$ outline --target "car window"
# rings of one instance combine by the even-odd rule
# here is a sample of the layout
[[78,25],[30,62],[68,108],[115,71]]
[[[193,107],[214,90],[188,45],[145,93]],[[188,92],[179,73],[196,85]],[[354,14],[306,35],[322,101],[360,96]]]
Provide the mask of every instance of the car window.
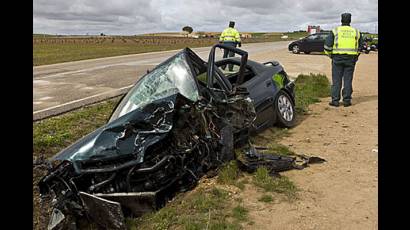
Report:
[[326,39],[328,35],[329,34],[321,34],[320,37],[321,40],[326,40]]
[[204,72],[200,74],[197,76],[198,81],[199,81],[205,84],[206,86],[207,82],[207,72]]
[[318,39],[318,35],[314,34],[315,35],[311,35],[307,37],[307,39],[312,40],[316,39],[317,37]]
[[231,64],[233,65],[233,69],[231,70],[229,70],[229,65],[223,66],[219,66],[218,69],[223,73],[225,77],[230,77],[228,76],[234,75],[239,73],[240,66],[236,64]]
[[128,113],[138,108],[141,108],[146,105],[160,99],[179,93],[191,100],[194,101],[198,100],[199,94],[196,84],[193,78],[192,73],[184,55],[180,54],[175,56],[172,60],[158,67],[149,73],[134,86],[123,99],[112,116],[110,120],[111,121]]
[[[198,82],[202,82],[205,87],[207,84],[207,72],[205,72],[200,74],[197,77]],[[223,88],[221,84],[216,78],[215,76],[213,79],[213,83],[212,88],[220,89],[224,89]],[[216,74],[218,74],[217,72]]]
[[[240,65],[235,63],[234,62],[232,70],[233,71],[229,70],[229,65],[226,65],[225,70],[223,65],[218,67],[218,68],[223,74],[226,79],[228,79],[231,84],[235,84],[239,75]],[[255,74],[247,67],[245,68],[244,77],[244,82],[245,82],[251,79]]]

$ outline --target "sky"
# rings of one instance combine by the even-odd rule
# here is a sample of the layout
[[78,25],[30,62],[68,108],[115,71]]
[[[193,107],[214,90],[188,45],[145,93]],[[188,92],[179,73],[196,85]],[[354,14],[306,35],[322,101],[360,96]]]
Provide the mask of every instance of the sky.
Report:
[[299,30],[306,30],[308,25],[318,25],[323,29],[329,30],[336,26],[340,25],[340,15],[346,11],[352,14],[352,26],[364,32],[377,32],[378,16],[378,0],[372,0],[253,0],[145,0],[33,0],[33,33],[61,34],[70,35],[98,34],[103,33],[109,35],[131,35],[158,32],[180,32],[184,26],[190,26],[196,31],[221,31],[228,26],[229,21],[235,21],[239,32],[283,32]]

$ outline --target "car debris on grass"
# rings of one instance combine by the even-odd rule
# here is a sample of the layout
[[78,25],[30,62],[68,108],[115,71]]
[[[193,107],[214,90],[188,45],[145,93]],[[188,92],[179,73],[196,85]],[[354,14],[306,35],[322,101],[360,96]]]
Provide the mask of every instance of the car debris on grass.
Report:
[[[82,221],[94,223],[101,227],[111,229],[126,229],[126,217],[137,217],[162,207],[179,192],[187,191],[196,186],[200,178],[215,171],[225,163],[236,159],[240,167],[246,171],[255,171],[262,167],[266,168],[272,175],[284,170],[305,168],[309,163],[323,162],[323,159],[308,157],[302,155],[292,156],[277,155],[273,153],[265,154],[250,144],[249,135],[263,130],[275,124],[287,127],[294,126],[295,115],[294,83],[288,79],[286,72],[278,62],[274,61],[261,64],[247,60],[248,53],[242,50],[218,44],[212,48],[207,63],[202,60],[191,50],[187,48],[159,65],[139,80],[136,84],[122,99],[114,110],[108,123],[82,138],[45,162],[48,172],[38,183],[42,199],[51,198],[53,210],[49,224],[49,229],[55,229],[62,225],[76,225]],[[232,58],[215,61],[215,48],[227,49],[241,56],[241,58]],[[238,65],[239,69],[236,73],[224,74],[219,68],[228,64]],[[243,153],[240,157],[235,156],[234,148],[241,148]],[[238,208],[238,218],[245,219],[245,212]]]

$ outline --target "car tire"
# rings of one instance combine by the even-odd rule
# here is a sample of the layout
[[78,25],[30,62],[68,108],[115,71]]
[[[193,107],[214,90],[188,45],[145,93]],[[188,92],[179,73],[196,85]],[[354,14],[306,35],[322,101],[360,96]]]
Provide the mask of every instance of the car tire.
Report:
[[310,54],[310,52],[308,51],[303,52],[306,54]]
[[292,127],[295,125],[295,121],[296,115],[295,106],[289,95],[285,91],[281,90],[280,90],[277,95],[274,102],[274,106],[277,119],[276,120],[276,124],[281,127]]
[[298,45],[293,45],[292,48],[292,52],[295,54],[299,54],[300,53],[300,49]]

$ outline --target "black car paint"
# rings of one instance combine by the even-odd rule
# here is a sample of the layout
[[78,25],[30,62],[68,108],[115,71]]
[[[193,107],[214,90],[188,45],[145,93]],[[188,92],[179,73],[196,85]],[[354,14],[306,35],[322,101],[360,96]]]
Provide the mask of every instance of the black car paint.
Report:
[[[294,84],[289,79],[283,67],[276,62],[269,62],[273,64],[269,66],[249,60],[244,68],[252,73],[253,77],[247,81],[241,83],[240,87],[246,88],[249,93],[249,95],[253,101],[257,115],[254,125],[254,130],[252,131],[260,132],[276,123],[276,115],[274,101],[279,90],[284,90],[290,97],[294,104]],[[218,67],[229,63],[232,64],[240,65],[240,58],[229,58],[220,60],[215,63]],[[285,87],[279,86],[271,77],[278,73],[282,74],[284,78]],[[228,80],[226,84],[232,84]]]
[[[330,33],[324,32],[319,32],[321,33],[312,34],[306,37],[293,42],[289,44],[288,49],[288,50],[292,52],[293,46],[298,45],[299,47],[300,52],[304,52],[308,53],[313,52],[324,52],[324,45],[325,39],[324,37]],[[317,39],[308,39],[311,37],[317,35]]]

